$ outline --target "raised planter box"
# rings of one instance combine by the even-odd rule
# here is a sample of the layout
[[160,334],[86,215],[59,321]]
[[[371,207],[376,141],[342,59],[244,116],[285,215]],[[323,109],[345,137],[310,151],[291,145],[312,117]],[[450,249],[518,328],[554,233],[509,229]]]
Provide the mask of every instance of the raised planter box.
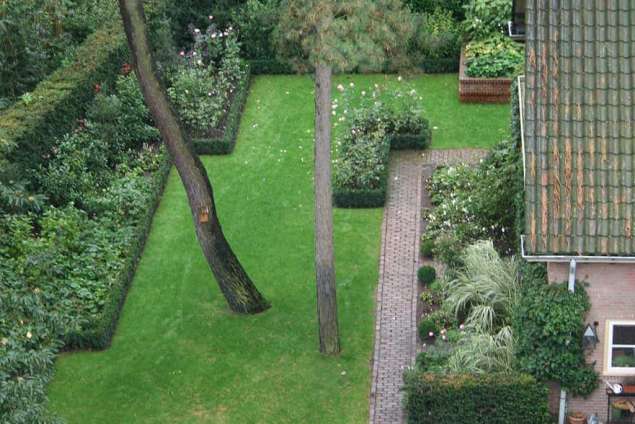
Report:
[[465,53],[463,48],[461,53],[460,62],[459,85],[459,98],[461,102],[468,103],[510,103],[510,89],[512,82],[512,78],[473,78],[466,75]]

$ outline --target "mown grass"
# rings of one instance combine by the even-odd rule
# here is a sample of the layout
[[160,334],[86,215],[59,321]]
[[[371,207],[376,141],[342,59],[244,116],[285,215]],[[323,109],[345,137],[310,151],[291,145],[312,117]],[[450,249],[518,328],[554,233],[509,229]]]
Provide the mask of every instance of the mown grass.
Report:
[[[71,423],[367,423],[374,316],[373,294],[377,282],[382,210],[335,210],[336,263],[342,344],[342,356],[325,358],[318,354],[313,255],[313,193],[312,189],[313,123],[312,81],[305,76],[260,77],[254,80],[242,122],[238,144],[232,156],[203,158],[213,182],[219,213],[227,236],[250,275],[273,306],[266,314],[244,317],[229,312],[196,242],[185,194],[176,172],[172,172],[141,262],[130,290],[112,346],[107,351],[60,354],[56,367],[56,376],[50,387],[51,408]],[[505,135],[508,110],[505,106],[467,106],[456,103],[456,76],[417,77],[415,84],[424,98],[425,108],[435,130],[433,147],[446,148],[462,146],[487,147]],[[370,85],[384,76],[338,76],[338,80]],[[398,83],[390,76],[390,84]]]

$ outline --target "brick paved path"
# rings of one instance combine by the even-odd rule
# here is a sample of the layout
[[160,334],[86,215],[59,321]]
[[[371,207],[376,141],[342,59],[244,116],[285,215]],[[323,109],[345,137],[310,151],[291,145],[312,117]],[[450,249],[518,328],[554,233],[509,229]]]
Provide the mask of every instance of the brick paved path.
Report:
[[459,150],[430,150],[423,153],[414,151],[398,151],[391,153],[389,184],[382,229],[382,242],[376,304],[375,345],[373,360],[373,370],[370,400],[370,424],[397,424],[405,421],[401,392],[403,370],[413,364],[417,349],[416,313],[417,303],[417,287],[416,272],[419,265],[419,241],[422,225],[421,215],[423,200],[428,198],[423,186],[423,179],[429,177],[436,166],[455,164],[460,162],[475,163],[484,155],[484,151],[473,149]]

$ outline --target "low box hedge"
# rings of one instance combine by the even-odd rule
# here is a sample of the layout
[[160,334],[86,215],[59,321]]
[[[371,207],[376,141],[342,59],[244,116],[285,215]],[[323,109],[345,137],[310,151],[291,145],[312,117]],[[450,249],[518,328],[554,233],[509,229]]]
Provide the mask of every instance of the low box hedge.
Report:
[[251,71],[253,75],[286,75],[295,73],[292,67],[287,64],[274,59],[269,60],[267,59],[253,59],[249,61]]
[[431,59],[423,59],[419,66],[423,71],[423,72],[432,74],[439,73],[455,73],[459,71],[460,65],[460,59],[457,55],[457,57],[452,57]]
[[392,150],[406,150],[411,149],[422,150],[426,148],[430,145],[432,136],[430,128],[426,127],[424,131],[418,134],[394,134],[389,137],[390,145]]
[[225,123],[225,127],[222,136],[217,138],[193,138],[192,141],[196,152],[201,155],[219,155],[228,154],[232,152],[235,146],[239,130],[241,116],[248,94],[251,76],[251,68],[248,64],[246,67],[246,73],[238,88],[230,106]]
[[109,346],[115,331],[127,293],[133,279],[144,249],[146,241],[150,232],[154,214],[160,202],[171,168],[171,161],[166,157],[161,168],[153,177],[153,195],[142,222],[138,225],[135,239],[126,255],[127,261],[110,290],[110,295],[99,318],[88,323],[83,330],[67,333],[63,338],[65,349],[104,349]]
[[456,424],[460,423],[481,424],[547,424],[551,422],[548,410],[548,390],[545,385],[537,382],[533,377],[523,374],[450,374],[424,373],[410,369],[404,376],[405,405],[409,424]]

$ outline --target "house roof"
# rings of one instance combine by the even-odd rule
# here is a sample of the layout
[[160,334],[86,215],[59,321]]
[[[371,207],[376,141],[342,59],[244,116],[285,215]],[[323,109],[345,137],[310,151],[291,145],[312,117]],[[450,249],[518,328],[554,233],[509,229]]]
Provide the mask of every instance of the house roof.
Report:
[[635,0],[527,0],[526,65],[524,107],[525,195],[525,252],[530,255],[556,254],[565,255],[635,256],[634,224],[635,160],[634,120],[635,38]]

